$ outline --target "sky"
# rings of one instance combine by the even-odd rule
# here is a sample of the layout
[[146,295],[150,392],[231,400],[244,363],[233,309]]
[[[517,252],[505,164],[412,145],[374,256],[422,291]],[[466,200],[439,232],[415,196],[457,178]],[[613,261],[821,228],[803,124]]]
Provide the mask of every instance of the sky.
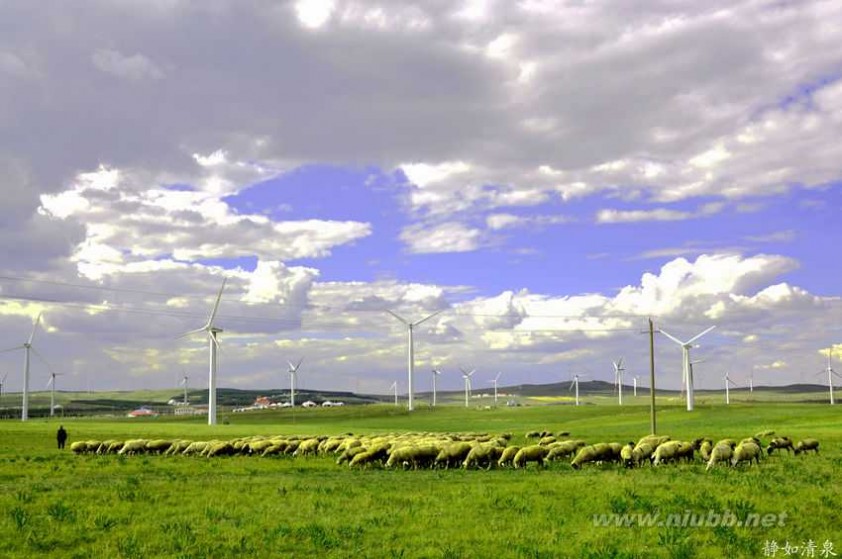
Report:
[[[429,391],[432,367],[442,368],[441,389],[461,388],[460,367],[475,368],[473,388],[487,388],[499,371],[501,386],[567,381],[575,374],[612,381],[614,360],[624,357],[627,385],[635,375],[648,387],[648,316],[658,328],[685,340],[714,325],[692,351],[697,388],[719,388],[726,372],[739,384],[826,383],[827,348],[835,346],[834,367],[842,355],[839,240],[842,198],[842,3],[830,1],[593,2],[566,0],[388,0],[206,0],[81,0],[71,3],[3,2],[0,13],[0,350],[25,343],[39,314],[30,388],[41,391],[54,370],[59,390],[175,388],[185,374],[193,388],[207,387],[207,344],[201,336],[177,337],[204,324],[224,278],[228,278],[216,323],[222,329],[219,386],[272,390],[288,387],[287,361],[303,358],[298,387],[386,394],[394,381],[406,392],[406,330],[387,310],[415,321],[439,312],[416,329],[416,391]],[[680,388],[681,351],[660,333],[656,340],[657,385]],[[0,352],[0,376],[8,392],[21,390],[23,351]]]

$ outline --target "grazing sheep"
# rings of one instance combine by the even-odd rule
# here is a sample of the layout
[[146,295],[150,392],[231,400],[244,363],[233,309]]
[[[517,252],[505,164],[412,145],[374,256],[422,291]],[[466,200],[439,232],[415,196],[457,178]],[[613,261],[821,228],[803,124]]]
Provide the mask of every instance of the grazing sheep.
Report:
[[572,457],[581,447],[585,446],[584,441],[578,441],[571,440],[567,441],[563,441],[555,443],[550,447],[550,451],[545,460],[552,461],[558,459]]
[[546,436],[540,439],[538,444],[545,446],[550,444],[556,441],[556,437],[552,436]]
[[495,462],[501,457],[504,448],[494,445],[478,445],[471,449],[464,461],[462,465],[464,469],[468,469],[474,465],[479,468],[484,466],[489,470]]
[[683,459],[689,462],[693,462],[696,448],[696,444],[682,441],[679,446],[676,456],[676,461]]
[[759,439],[767,437],[774,436],[776,431],[772,430],[764,430],[754,435],[755,438]]
[[70,450],[75,454],[81,454],[87,452],[87,443],[84,441],[77,441],[70,444]]
[[516,454],[513,460],[513,464],[515,468],[521,468],[526,466],[530,462],[537,462],[539,466],[545,466],[544,460],[549,451],[546,447],[539,445],[532,445],[520,449]]
[[654,453],[655,449],[651,444],[643,442],[645,443],[638,443],[634,448],[632,452],[632,459],[637,466],[639,466],[645,461],[650,461]]
[[530,431],[525,434],[525,439],[528,441],[532,439],[538,438],[542,435],[539,432],[535,431]]
[[118,453],[120,455],[131,455],[144,452],[146,449],[146,445],[147,441],[144,439],[138,439],[134,440],[130,440],[126,441],[121,449]]
[[637,443],[638,446],[642,444],[647,444],[651,445],[655,449],[660,445],[670,440],[670,436],[647,435],[639,440]]
[[620,457],[623,464],[625,468],[631,468],[635,465],[634,456],[633,452],[635,448],[634,442],[628,442],[621,450]]
[[797,455],[803,452],[805,453],[811,450],[813,450],[815,454],[819,454],[819,441],[813,438],[809,438],[800,441],[795,445],[794,452]]
[[222,442],[217,442],[209,447],[207,450],[206,455],[209,458],[217,456],[232,456],[235,452],[233,445],[230,442],[224,441]]
[[733,453],[731,461],[731,466],[736,466],[741,462],[748,462],[750,466],[753,459],[758,465],[762,454],[760,445],[752,441],[746,441],[737,446]]
[[312,455],[316,455],[318,451],[319,446],[321,442],[318,438],[311,438],[305,440],[299,444],[297,449],[293,452],[293,456],[297,457],[301,456]]
[[182,451],[182,455],[186,456],[193,455],[197,455],[202,453],[207,447],[210,443],[206,441],[195,441],[189,445]]
[[172,441],[159,439],[146,442],[146,451],[152,453],[156,454],[160,454],[167,451],[172,445]]
[[718,463],[723,462],[727,464],[733,455],[733,450],[735,445],[731,442],[725,443],[719,443],[715,444],[706,467],[706,472]]
[[556,434],[556,436],[559,438],[567,437],[571,435],[570,434],[568,431],[561,431]]
[[365,451],[365,449],[361,446],[355,446],[345,450],[336,460],[336,464],[340,465],[346,462],[350,462],[353,457]]
[[456,442],[449,444],[442,449],[437,456],[434,462],[437,467],[451,468],[456,467],[463,462],[471,451],[472,445],[467,442]]
[[513,465],[514,459],[521,448],[517,446],[512,446],[504,448],[498,462],[498,467],[504,467],[509,465]]
[[794,446],[792,440],[788,437],[779,437],[772,439],[767,447],[766,451],[768,455],[771,455],[774,450],[783,449],[787,450],[788,453],[794,451]]
[[657,447],[654,454],[653,461],[653,465],[657,466],[663,463],[674,461],[680,458],[679,451],[682,447],[682,441],[667,441]]
[[699,446],[699,455],[704,461],[708,461],[710,459],[710,455],[713,448],[713,441],[710,439],[704,438]]
[[357,466],[362,467],[372,465],[377,462],[382,460],[387,456],[385,447],[378,447],[355,454],[349,463],[349,469]]
[[580,469],[582,465],[592,462],[596,462],[600,460],[603,453],[598,449],[596,445],[591,445],[589,446],[585,446],[580,449],[574,458],[571,463],[571,467],[576,470]]
[[738,443],[740,444],[749,443],[753,443],[759,446],[762,446],[761,441],[756,437],[749,437],[743,439]]

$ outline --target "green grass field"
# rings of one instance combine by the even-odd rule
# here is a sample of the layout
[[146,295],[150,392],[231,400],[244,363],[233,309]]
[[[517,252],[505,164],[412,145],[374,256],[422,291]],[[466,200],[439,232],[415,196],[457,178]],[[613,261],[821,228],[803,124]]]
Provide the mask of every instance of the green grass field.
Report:
[[[576,472],[563,462],[544,469],[474,471],[350,469],[328,457],[306,458],[119,456],[78,456],[53,448],[58,421],[0,422],[0,557],[222,557],[764,557],[765,541],[800,546],[812,539],[816,558],[827,541],[842,555],[842,491],[838,482],[842,469],[840,407],[785,403],[772,405],[740,404],[729,407],[702,405],[692,414],[675,405],[659,412],[659,433],[687,439],[699,436],[744,438],[767,428],[796,438],[815,437],[822,442],[819,456],[774,456],[751,468],[719,468],[706,474],[702,462],[626,471],[615,465],[591,466]],[[257,434],[319,434],[451,431],[512,432],[520,445],[527,430],[565,430],[589,442],[628,441],[649,433],[648,407],[641,405],[541,406],[479,410],[451,406],[407,412],[393,406],[379,405],[328,409],[260,412],[222,416],[227,423],[210,428],[200,418],[124,420],[64,419],[71,440],[149,438],[224,439]],[[774,526],[594,526],[594,514],[649,514],[706,517],[711,514],[753,515],[777,514]]]

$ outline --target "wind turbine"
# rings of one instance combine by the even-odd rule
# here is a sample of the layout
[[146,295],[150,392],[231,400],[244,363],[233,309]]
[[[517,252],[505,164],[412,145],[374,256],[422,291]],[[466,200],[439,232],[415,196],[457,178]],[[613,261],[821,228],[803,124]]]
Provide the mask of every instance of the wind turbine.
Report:
[[682,347],[683,379],[686,379],[687,390],[687,411],[693,411],[694,407],[694,391],[692,365],[690,361],[690,349],[694,347],[692,344],[717,326],[712,326],[685,342],[680,340],[661,329],[660,332]]
[[51,398],[50,413],[50,417],[54,417],[55,407],[55,381],[57,376],[61,376],[65,373],[59,373],[51,372],[50,378],[47,384],[47,388],[51,389]]
[[463,374],[465,393],[465,404],[466,408],[469,407],[469,401],[471,390],[471,376],[475,373],[476,369],[472,369],[471,371],[467,371],[463,367],[459,367]]
[[208,339],[209,347],[209,368],[208,413],[208,425],[216,425],[217,421],[217,408],[216,377],[218,365],[218,355],[219,345],[218,336],[223,330],[215,326],[213,322],[216,317],[227,278],[223,278],[222,284],[220,288],[211,312],[207,321],[203,327],[187,332],[177,338],[181,338],[193,335],[199,333],[205,333]]
[[184,387],[184,393],[183,404],[186,405],[188,404],[188,382],[189,376],[185,374],[184,374],[182,380],[180,384]]
[[395,406],[398,406],[398,398],[397,385],[397,381],[394,381],[390,387],[391,390],[394,390],[394,398]]
[[755,367],[753,365],[752,368],[751,372],[749,376],[749,386],[750,394],[753,394],[753,380]]
[[834,393],[834,389],[832,380],[834,374],[838,377],[842,378],[832,367],[832,362],[831,364],[833,347],[831,346],[828,350],[827,366],[825,370],[818,373],[819,374],[827,373],[828,379],[830,401],[830,405],[835,405]]
[[493,385],[494,391],[494,404],[496,408],[498,401],[498,382],[502,372],[498,372],[498,373],[495,378],[490,381]]
[[[580,405],[579,394],[579,382],[580,374],[575,374],[572,379],[568,390],[573,390],[575,387],[575,405],[578,406]],[[582,377],[586,375],[581,375]]]
[[[691,376],[694,374],[694,365],[705,362],[705,359],[699,359],[695,360],[691,360],[689,364]],[[686,390],[687,380],[686,378],[682,378],[682,387],[680,393],[680,398],[684,398]]]
[[41,318],[40,312],[35,321],[30,335],[27,341],[20,345],[15,347],[0,351],[2,353],[23,349],[25,350],[24,365],[24,374],[22,396],[22,402],[21,421],[28,421],[29,401],[29,387],[30,373],[31,353],[33,353],[46,363],[46,362],[32,345],[35,333]]
[[730,405],[730,385],[737,386],[730,378],[729,374],[727,371],[723,377],[725,388],[726,405]]
[[386,311],[393,316],[407,327],[408,346],[407,351],[408,383],[408,410],[413,412],[414,406],[413,395],[414,397],[413,386],[414,360],[414,343],[413,332],[415,327],[441,313],[442,311],[437,311],[415,322],[411,322],[405,319],[391,310]]
[[433,374],[432,379],[432,406],[435,407],[437,403],[437,378],[441,373],[441,369],[435,368],[431,370]]
[[625,370],[623,367],[623,356],[617,361],[613,363],[615,378],[615,389],[618,394],[618,405],[622,405],[623,374]]
[[634,376],[633,378],[633,382],[634,396],[637,397],[637,386],[639,378],[639,376]]
[[297,373],[303,361],[303,356],[295,365],[290,361],[288,361],[288,372],[290,376],[290,403],[291,407],[295,408],[295,388],[297,377]]
[[4,393],[4,386],[6,379],[8,375],[7,371],[0,380],[0,397],[2,397]]

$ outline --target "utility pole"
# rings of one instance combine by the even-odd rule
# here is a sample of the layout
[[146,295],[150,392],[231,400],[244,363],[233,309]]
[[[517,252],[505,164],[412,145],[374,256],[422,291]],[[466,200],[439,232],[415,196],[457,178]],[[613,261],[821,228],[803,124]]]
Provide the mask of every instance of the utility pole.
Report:
[[650,363],[650,426],[652,434],[656,434],[656,409],[655,386],[655,365],[654,342],[654,333],[655,335],[654,325],[650,316],[648,322],[649,327]]

